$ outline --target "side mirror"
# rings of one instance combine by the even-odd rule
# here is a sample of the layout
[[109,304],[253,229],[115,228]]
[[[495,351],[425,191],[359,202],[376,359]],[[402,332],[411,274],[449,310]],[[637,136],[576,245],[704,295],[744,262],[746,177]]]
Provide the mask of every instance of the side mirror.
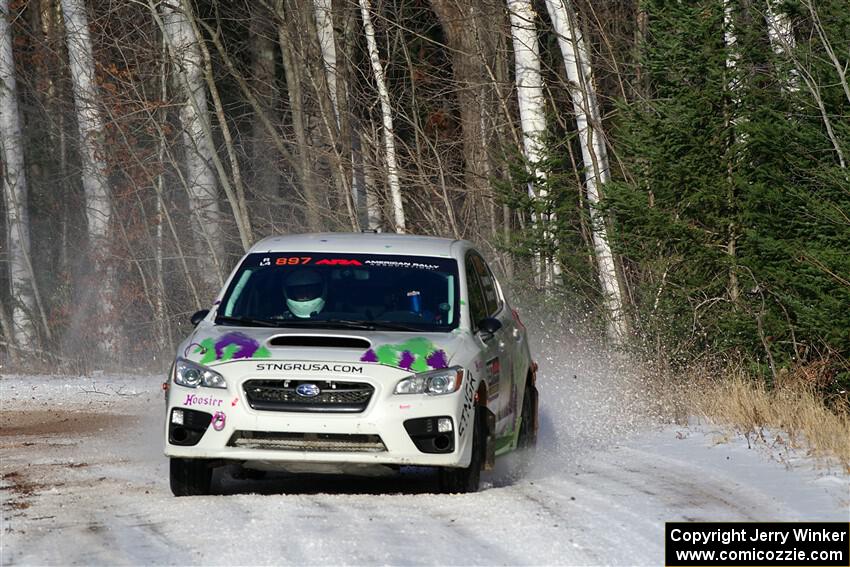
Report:
[[496,318],[492,317],[486,317],[478,322],[478,327],[480,331],[489,335],[487,338],[493,335],[502,328],[502,324],[500,320]]
[[206,309],[198,311],[191,315],[190,320],[193,326],[197,326],[200,321],[201,321],[209,314],[210,310]]

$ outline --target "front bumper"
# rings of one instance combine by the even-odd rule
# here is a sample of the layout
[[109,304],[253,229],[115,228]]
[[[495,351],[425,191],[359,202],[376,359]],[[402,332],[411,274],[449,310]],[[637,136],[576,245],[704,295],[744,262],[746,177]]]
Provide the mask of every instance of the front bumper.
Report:
[[[240,360],[217,365],[214,369],[225,377],[228,389],[188,388],[171,383],[167,394],[165,434],[165,454],[170,457],[195,458],[274,463],[335,463],[463,467],[469,465],[471,454],[471,427],[459,435],[458,429],[464,409],[464,384],[456,393],[440,396],[418,395],[394,395],[393,390],[398,381],[410,374],[406,371],[378,364],[362,363],[362,374],[304,370],[280,372],[258,371],[256,361]],[[248,403],[243,386],[246,381],[256,379],[363,382],[370,384],[375,389],[364,411],[356,413],[301,412],[257,410]],[[413,419],[448,417],[452,423],[452,431],[443,433],[449,436],[451,451],[441,453],[423,452],[419,447],[434,450],[433,443],[422,441],[422,423]],[[175,428],[195,428],[197,439],[190,438],[175,438]],[[174,409],[182,409],[182,424],[172,425]],[[305,361],[301,368],[311,368],[310,361]],[[443,446],[446,439],[439,439],[436,445]]]

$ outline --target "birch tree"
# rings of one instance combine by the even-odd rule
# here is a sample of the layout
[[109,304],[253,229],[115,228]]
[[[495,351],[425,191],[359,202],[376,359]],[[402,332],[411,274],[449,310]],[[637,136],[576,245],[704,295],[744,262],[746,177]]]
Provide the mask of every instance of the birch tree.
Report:
[[[223,239],[220,208],[218,198],[216,174],[213,163],[215,150],[209,132],[211,131],[202,57],[189,17],[179,5],[179,0],[171,0],[160,5],[162,14],[163,28],[173,65],[174,87],[180,98],[180,118],[184,151],[185,175],[194,232],[195,251],[202,264],[201,275],[208,287],[214,288],[221,284],[222,265],[219,256],[223,254]],[[214,269],[209,269],[201,259],[212,257]]]
[[385,145],[385,157],[387,169],[387,177],[392,203],[394,224],[396,232],[402,233],[406,232],[405,218],[396,158],[392,112],[382,64],[380,59],[370,12],[370,0],[359,0],[359,4],[373,73],[380,100],[383,123],[383,133]]
[[[515,78],[521,127],[524,156],[534,181],[528,184],[528,195],[534,201],[545,201],[547,194],[545,187],[545,174],[540,168],[539,164],[542,157],[542,137],[546,130],[545,103],[541,73],[541,65],[535,20],[536,16],[531,0],[508,0],[507,4],[510,18],[515,68]],[[546,264],[548,259],[542,258],[538,251],[535,259],[538,284],[548,286],[552,285],[552,272]],[[548,241],[548,231],[545,226],[549,219],[538,219],[538,213],[532,212],[532,222],[536,225],[541,221],[544,225],[544,238]]]
[[332,0],[313,0],[313,5],[316,23],[318,40],[330,98],[338,127],[340,123],[340,113],[338,96],[337,61],[336,44],[334,34],[333,23]]
[[[766,0],[765,19],[767,25],[769,40],[772,48],[777,57],[781,62],[793,57],[793,52],[796,47],[791,21],[778,0]],[[799,87],[799,78],[797,70],[792,67],[788,72],[788,76],[784,87],[791,91],[797,91]]]
[[[359,154],[359,135],[352,130],[351,117],[343,114],[343,108],[347,106],[347,80],[339,74],[336,38],[334,28],[332,0],[313,0],[318,42],[325,73],[327,88],[336,123],[336,127],[339,140],[350,149],[350,156],[352,167],[349,184],[351,203],[356,217],[362,217],[364,201],[363,189],[361,180],[362,174],[357,172],[353,167],[361,158]],[[360,222],[353,223],[359,227]],[[368,220],[368,205],[366,211]]]
[[27,190],[20,122],[17,99],[17,88],[12,47],[13,43],[8,0],[0,0],[0,155],[2,163],[2,179],[6,217],[9,272],[12,296],[12,315],[10,327],[11,338],[22,350],[30,350],[36,345],[35,323],[36,319],[35,288],[30,261],[30,232],[27,199]]
[[115,271],[106,258],[110,247],[110,224],[112,216],[112,206],[107,176],[108,168],[104,156],[104,122],[98,103],[99,99],[95,76],[95,69],[88,20],[84,0],[61,0],[69,62],[79,136],[82,183],[85,197],[88,243],[99,293],[91,299],[92,305],[81,305],[91,313],[100,314],[99,320],[103,337],[102,345],[107,349],[112,345],[114,330],[111,320],[114,302],[115,286]]
[[[723,4],[724,12],[724,42],[726,58],[725,62],[728,75],[727,84],[730,99],[726,113],[728,119],[730,132],[728,146],[733,147],[737,144],[745,142],[745,137],[738,130],[740,117],[739,112],[741,105],[741,82],[739,76],[740,53],[736,31],[735,14],[733,0],[724,0]],[[734,302],[739,299],[739,285],[735,265],[737,257],[737,229],[734,218],[730,218],[727,230],[726,252],[731,260],[729,275],[728,291],[730,299]],[[727,164],[727,202],[730,210],[734,210],[736,201],[736,191],[734,179],[735,159],[735,152],[731,152]]]
[[569,0],[545,0],[564,62],[569,83],[584,167],[585,188],[590,210],[592,237],[599,279],[608,318],[608,336],[617,343],[626,337],[626,325],[623,309],[623,295],[618,278],[614,258],[608,239],[605,217],[598,210],[602,186],[610,180],[610,170],[602,126],[600,111],[594,88],[589,57],[580,28],[577,24],[574,9]]

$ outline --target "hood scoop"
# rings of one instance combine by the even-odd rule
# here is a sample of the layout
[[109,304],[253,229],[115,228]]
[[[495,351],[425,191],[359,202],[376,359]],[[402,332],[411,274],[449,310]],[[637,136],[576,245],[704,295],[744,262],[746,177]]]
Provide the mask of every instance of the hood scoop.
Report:
[[276,347],[302,347],[325,348],[369,349],[371,346],[371,342],[362,338],[346,336],[299,335],[281,335],[271,338],[268,342],[269,346]]

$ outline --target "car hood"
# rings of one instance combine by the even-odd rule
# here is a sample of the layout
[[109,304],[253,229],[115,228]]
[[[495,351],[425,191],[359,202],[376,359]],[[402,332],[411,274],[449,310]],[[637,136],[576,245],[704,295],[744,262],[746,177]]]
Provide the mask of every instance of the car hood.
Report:
[[202,322],[180,347],[177,355],[210,367],[241,359],[298,360],[376,363],[416,372],[421,372],[451,366],[462,344],[471,337],[468,331],[456,330],[449,333],[419,333],[388,331],[360,331],[329,329],[293,329],[222,326]]

